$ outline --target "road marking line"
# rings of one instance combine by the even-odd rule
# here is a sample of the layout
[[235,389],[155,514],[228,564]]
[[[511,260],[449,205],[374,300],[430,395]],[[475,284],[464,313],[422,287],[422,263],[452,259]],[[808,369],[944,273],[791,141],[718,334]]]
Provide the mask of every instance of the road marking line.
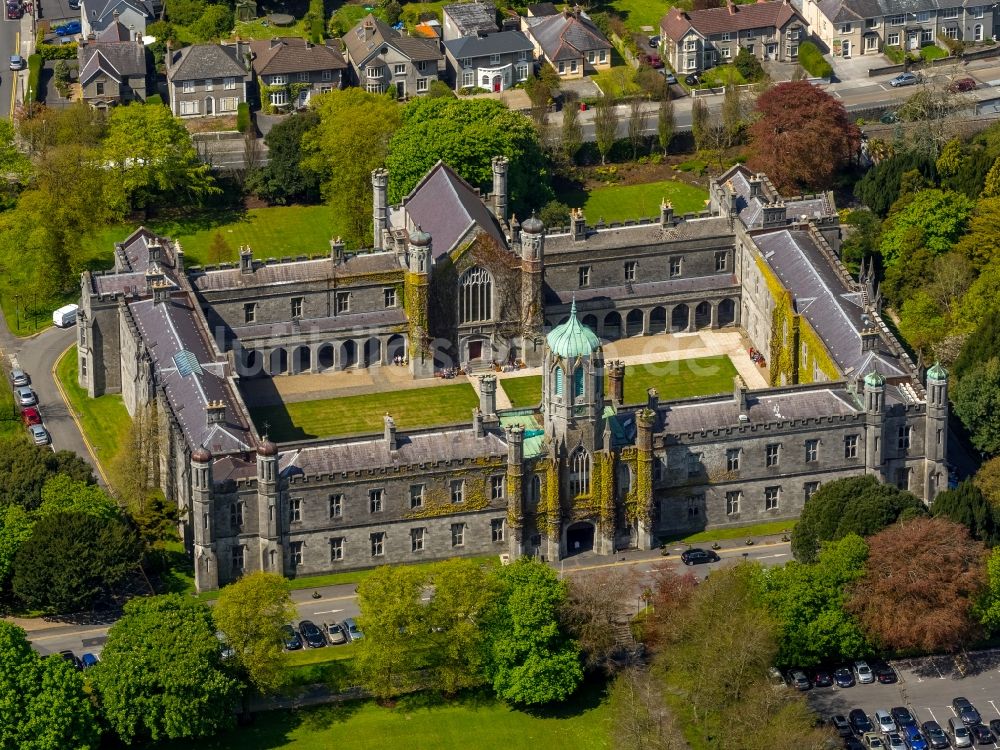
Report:
[[33,643],[43,641],[80,637],[88,634],[101,633],[107,633],[111,626],[107,627],[83,631],[55,634],[45,636],[33,637],[29,637],[29,641]]
[[994,710],[995,711],[1000,715],[1000,709],[998,709],[996,704],[995,704],[993,700],[988,700],[989,703]]
[[932,717],[930,718],[936,722],[937,722],[937,720],[933,712],[930,707],[927,707],[927,713]]
[[318,611],[314,613],[315,615],[332,614],[338,613],[344,611],[343,609],[331,609],[333,610],[323,611]]
[[[16,97],[17,85],[19,77],[19,73],[15,73],[11,78],[11,89],[12,87],[10,110],[10,119],[13,120],[16,107]],[[20,46],[20,33],[19,29],[16,33],[15,49],[16,48],[19,55],[21,51]]]

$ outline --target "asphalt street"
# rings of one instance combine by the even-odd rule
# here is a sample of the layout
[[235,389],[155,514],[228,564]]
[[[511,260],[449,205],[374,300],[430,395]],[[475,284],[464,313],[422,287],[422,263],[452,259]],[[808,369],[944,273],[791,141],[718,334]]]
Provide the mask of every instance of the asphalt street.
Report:
[[3,64],[0,70],[0,116],[6,119],[10,119],[13,109],[14,83],[17,77],[15,73],[9,70],[7,62],[12,54],[24,54],[19,50],[20,42],[20,21],[8,19],[6,15],[6,7],[4,3],[0,11],[3,15],[0,24],[0,60]]

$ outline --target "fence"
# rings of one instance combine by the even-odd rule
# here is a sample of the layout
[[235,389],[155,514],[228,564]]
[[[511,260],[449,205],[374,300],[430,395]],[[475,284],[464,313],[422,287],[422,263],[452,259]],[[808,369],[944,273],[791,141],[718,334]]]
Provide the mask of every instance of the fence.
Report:
[[[993,45],[969,52],[965,52],[962,56],[949,56],[929,61],[918,60],[908,64],[910,69],[919,69],[925,67],[935,68],[953,64],[963,63],[973,60],[986,59],[1000,56],[1000,45]],[[868,70],[868,77],[904,72],[907,68],[906,63],[872,68]]]

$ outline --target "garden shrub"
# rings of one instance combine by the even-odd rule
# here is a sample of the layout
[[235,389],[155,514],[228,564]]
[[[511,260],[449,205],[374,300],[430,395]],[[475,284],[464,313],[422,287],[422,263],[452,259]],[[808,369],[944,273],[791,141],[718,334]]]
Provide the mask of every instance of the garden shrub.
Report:
[[798,58],[799,63],[812,77],[825,78],[830,78],[833,74],[832,66],[824,57],[814,43],[807,41],[800,44]]
[[249,104],[245,102],[241,102],[238,106],[236,124],[237,130],[241,133],[246,133],[250,126],[250,115]]

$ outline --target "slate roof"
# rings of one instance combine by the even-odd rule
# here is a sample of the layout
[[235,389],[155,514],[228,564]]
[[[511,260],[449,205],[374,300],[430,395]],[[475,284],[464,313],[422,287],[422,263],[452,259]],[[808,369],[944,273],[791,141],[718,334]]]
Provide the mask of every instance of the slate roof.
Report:
[[115,244],[115,268],[118,273],[139,272],[144,274],[150,263],[150,246],[155,242],[160,245],[160,258],[159,265],[168,278],[173,278],[172,270],[175,266],[174,250],[172,244],[165,238],[159,237],[142,225],[121,242]]
[[584,13],[576,14],[569,12],[556,15],[528,19],[528,32],[538,43],[546,57],[551,61],[578,59],[591,50],[607,50],[611,48],[611,44],[603,34]]
[[119,21],[117,21],[96,34],[96,41],[101,43],[121,41],[130,41],[132,38],[132,32]]
[[[122,5],[130,7],[139,13],[144,14],[148,18],[154,17],[154,10],[151,3],[146,0],[84,0],[85,11],[89,17],[95,20],[102,20],[113,13],[115,9]],[[97,16],[92,15],[92,11],[97,11]]]
[[546,255],[603,249],[629,248],[637,246],[686,240],[703,239],[725,237],[732,244],[732,232],[727,218],[715,216],[682,221],[665,230],[660,225],[658,220],[647,223],[612,228],[608,227],[597,229],[589,226],[587,240],[583,242],[575,241],[571,234],[565,233],[561,227],[558,234],[546,234],[545,251]]
[[478,2],[466,2],[444,6],[442,10],[452,21],[462,36],[475,35],[480,31],[487,32],[495,32],[499,30],[496,21],[496,7],[490,3]]
[[350,61],[357,66],[363,65],[385,45],[392,46],[409,59],[415,61],[441,60],[442,55],[435,40],[404,36],[382,21],[370,14],[342,37],[347,50]]
[[792,6],[784,0],[771,0],[762,2],[688,11],[672,8],[661,21],[661,28],[664,34],[674,41],[678,41],[692,28],[705,37],[716,34],[762,28],[783,28],[790,20],[797,19],[805,26],[805,22]]
[[[720,180],[732,188],[738,195],[737,206],[741,222],[748,228],[758,228],[762,226],[764,204],[781,196],[765,194],[765,199],[751,195],[749,180],[751,175],[745,167],[737,166],[722,176]],[[827,194],[820,194],[820,196],[785,200],[786,214],[788,219],[798,219],[804,216],[810,219],[831,216],[837,212]]]
[[420,434],[397,433],[398,447],[397,451],[389,451],[385,440],[380,438],[346,441],[294,449],[282,453],[280,463],[282,476],[304,474],[308,476],[428,463],[444,460],[457,460],[505,456],[507,452],[506,441],[499,435],[488,431],[479,438],[471,428],[443,430]]
[[359,275],[399,271],[402,275],[402,268],[394,252],[348,254],[339,264],[328,258],[265,264],[259,261],[254,262],[254,272],[245,274],[237,267],[232,268],[192,271],[191,278],[193,286],[200,291],[214,291],[331,280],[337,278],[355,277]]
[[327,70],[343,69],[348,66],[340,50],[329,45],[334,40],[329,40],[324,44],[313,44],[300,37],[285,37],[269,40],[252,40],[249,45],[253,55],[253,67],[258,75],[286,74]]
[[530,40],[520,31],[514,30],[495,33],[483,37],[469,36],[443,42],[447,51],[456,59],[469,58],[474,58],[496,54],[508,54],[521,51],[530,52],[535,48]]
[[168,79],[180,81],[185,80],[196,80],[208,78],[233,77],[241,78],[246,77],[248,72],[241,61],[246,47],[240,45],[198,44],[167,52],[171,61],[167,74]]
[[[855,21],[892,15],[911,14],[923,11],[933,11],[947,8],[962,7],[973,7],[983,4],[978,0],[817,0],[818,10],[832,22]],[[960,18],[954,21],[960,23]]]
[[132,41],[123,41],[101,42],[89,41],[80,45],[78,49],[79,77],[81,84],[86,85],[93,77],[102,72],[120,83],[123,76],[146,77],[147,71],[145,48],[139,43]]
[[[419,226],[432,236],[432,251],[435,259],[454,250],[473,228],[477,227],[494,239],[500,247],[507,248],[506,239],[494,215],[485,205],[473,187],[442,162],[438,162],[401,203],[410,229]],[[395,211],[392,218],[399,222],[400,218]]]
[[[209,341],[208,334],[198,322],[199,313],[186,294],[178,294],[168,301],[157,304],[150,298],[129,303],[128,308],[154,365],[157,385],[163,387],[168,401],[190,448],[207,447],[215,456],[249,451],[255,441],[251,427],[226,375],[225,357],[217,358]],[[220,424],[208,424],[206,406],[212,401],[225,403],[225,421]],[[187,372],[175,357],[181,351],[191,352],[191,361],[198,363],[193,372]]]
[[849,288],[806,230],[786,229],[757,235],[753,239],[765,260],[786,289],[792,294],[796,311],[803,315],[823,341],[842,373],[851,378],[876,370],[889,378],[907,375],[907,371],[897,357],[889,351],[881,339],[879,350],[862,352],[861,331],[867,327],[861,318],[864,313],[862,295],[859,290]]
[[528,15],[532,17],[539,17],[550,16],[558,14],[559,12],[554,3],[548,2],[543,2],[541,3],[529,4],[526,8]]

